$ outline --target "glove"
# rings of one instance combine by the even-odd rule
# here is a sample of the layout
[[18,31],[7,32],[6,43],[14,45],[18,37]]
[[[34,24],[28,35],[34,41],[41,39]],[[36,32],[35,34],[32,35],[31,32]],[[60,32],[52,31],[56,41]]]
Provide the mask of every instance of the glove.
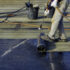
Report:
[[49,10],[47,8],[44,13],[44,16],[47,16],[49,14]]
[[51,6],[55,8],[56,6],[57,8],[57,4],[58,0],[54,0],[51,4]]

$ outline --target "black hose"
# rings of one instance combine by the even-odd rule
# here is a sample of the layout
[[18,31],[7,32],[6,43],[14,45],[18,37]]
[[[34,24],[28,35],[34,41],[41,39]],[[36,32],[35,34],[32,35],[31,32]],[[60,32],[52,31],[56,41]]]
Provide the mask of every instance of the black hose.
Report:
[[15,11],[11,12],[1,12],[0,14],[6,14],[15,13],[19,12],[25,8],[26,7],[23,7]]
[[[20,16],[19,15],[18,13],[23,11],[25,7],[22,7],[22,8],[12,12],[4,12],[0,13],[1,17],[0,15],[0,18],[6,18],[2,21],[0,21],[0,23],[4,23],[8,18],[16,16]],[[8,16],[11,14],[13,14],[13,16]],[[4,15],[5,14],[7,15]]]

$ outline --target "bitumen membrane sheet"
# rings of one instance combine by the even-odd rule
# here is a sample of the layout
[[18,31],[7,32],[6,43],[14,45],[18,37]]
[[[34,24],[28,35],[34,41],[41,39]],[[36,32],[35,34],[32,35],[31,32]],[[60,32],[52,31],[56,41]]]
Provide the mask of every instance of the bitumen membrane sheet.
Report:
[[64,52],[60,55],[58,55],[57,51],[55,54],[54,52],[53,61],[54,63],[52,68],[51,62],[49,58],[49,54],[51,53],[47,53],[46,56],[39,56],[38,52],[37,51],[37,46],[36,48],[37,44],[37,40],[35,39],[26,40],[22,39],[0,39],[0,70],[70,70],[70,52]]

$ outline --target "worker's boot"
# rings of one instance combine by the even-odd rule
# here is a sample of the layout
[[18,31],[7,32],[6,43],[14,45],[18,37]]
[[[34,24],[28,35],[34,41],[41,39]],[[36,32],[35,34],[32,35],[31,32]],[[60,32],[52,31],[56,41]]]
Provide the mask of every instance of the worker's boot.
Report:
[[50,38],[47,34],[47,36],[44,36],[43,39],[48,41],[51,42],[58,42],[59,39],[58,38],[54,39]]
[[64,39],[58,38],[58,42],[67,42],[68,40],[69,39]]

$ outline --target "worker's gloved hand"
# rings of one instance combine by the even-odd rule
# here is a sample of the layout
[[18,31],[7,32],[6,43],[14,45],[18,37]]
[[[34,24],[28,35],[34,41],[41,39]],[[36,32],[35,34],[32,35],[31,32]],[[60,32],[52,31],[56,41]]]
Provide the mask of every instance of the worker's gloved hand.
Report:
[[49,10],[47,8],[44,13],[44,16],[47,16],[49,14]]
[[57,4],[58,0],[54,0],[51,4],[51,6],[55,8],[56,6],[57,8]]

